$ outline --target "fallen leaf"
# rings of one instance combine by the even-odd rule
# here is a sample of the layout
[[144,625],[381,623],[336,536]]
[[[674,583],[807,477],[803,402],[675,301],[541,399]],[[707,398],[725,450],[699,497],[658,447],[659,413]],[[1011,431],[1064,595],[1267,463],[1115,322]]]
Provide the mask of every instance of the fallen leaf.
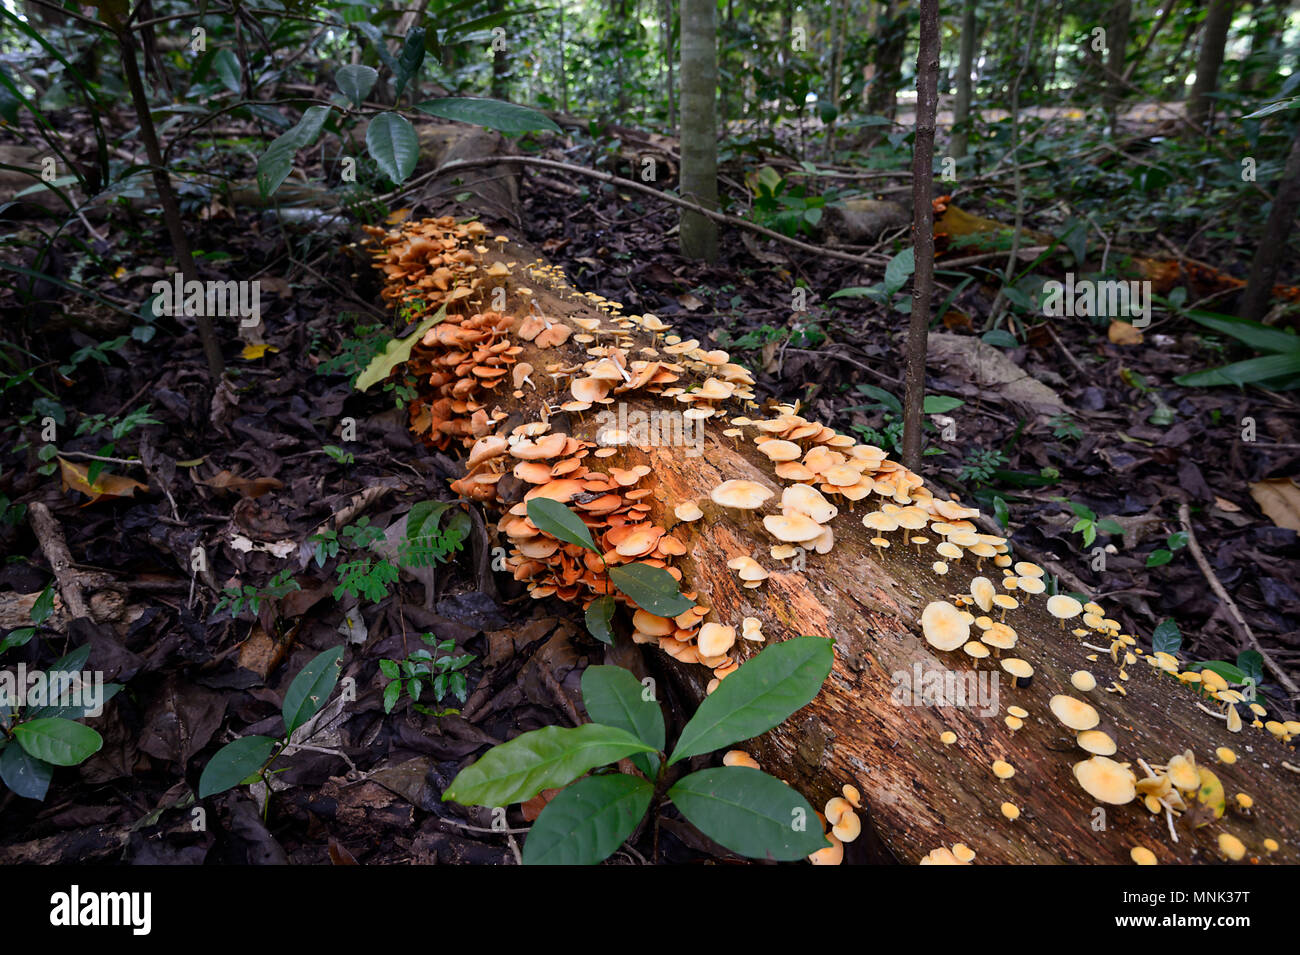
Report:
[[1143,343],[1143,334],[1130,323],[1112,320],[1108,330],[1108,338],[1113,344],[1124,346],[1136,345]]
[[241,357],[246,360],[255,360],[261,358],[268,352],[275,353],[279,351],[277,347],[263,343],[245,345],[241,353]]
[[147,491],[148,486],[132,479],[102,471],[93,483],[89,481],[87,468],[59,457],[63,490],[73,489],[87,495],[90,499],[87,505],[105,497],[113,498],[133,496],[136,490]]
[[690,293],[685,293],[676,297],[678,302],[684,308],[689,311],[694,311],[703,307],[705,303],[701,299]]
[[408,207],[395,210],[386,217],[386,224],[391,225],[395,225],[404,221],[411,216],[412,209]]
[[1215,500],[1216,507],[1226,512],[1233,513],[1241,511],[1240,506],[1228,500],[1216,495]]
[[1266,516],[1270,518],[1276,526],[1293,530],[1300,531],[1300,489],[1293,478],[1276,478],[1250,484],[1250,492],[1252,497]]
[[236,491],[248,498],[257,498],[271,491],[283,487],[283,483],[277,479],[271,477],[243,478],[235,476],[228,470],[223,469],[211,478],[205,480],[195,477],[196,482],[220,491]]

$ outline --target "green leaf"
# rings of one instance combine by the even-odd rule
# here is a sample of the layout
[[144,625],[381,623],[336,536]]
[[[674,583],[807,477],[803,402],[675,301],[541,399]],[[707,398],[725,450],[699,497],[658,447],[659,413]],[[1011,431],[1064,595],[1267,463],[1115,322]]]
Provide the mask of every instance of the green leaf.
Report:
[[274,193],[292,170],[294,156],[297,151],[314,143],[330,111],[329,106],[317,105],[306,109],[296,125],[275,139],[259,159],[257,170],[257,179],[262,196],[266,197]]
[[549,802],[533,824],[523,850],[522,861],[524,865],[594,865],[606,859],[630,836],[646,813],[654,794],[654,786],[645,780],[623,774],[611,774],[581,779],[565,789]]
[[457,97],[429,100],[418,104],[415,108],[429,115],[485,127],[508,133],[521,133],[540,130],[562,133],[560,127],[544,114],[528,108],[493,99]]
[[1300,373],[1300,350],[1293,352],[1269,355],[1230,364],[1219,368],[1186,374],[1175,378],[1176,383],[1185,386],[1196,387],[1241,385],[1293,377]]
[[936,414],[942,414],[964,405],[965,401],[950,396],[934,395],[926,395],[923,402],[923,413],[927,415]]
[[[1096,515],[1094,511],[1086,506],[1069,501],[1069,508],[1079,517],[1087,521],[1092,522],[1096,520]],[[1076,530],[1078,529],[1076,524]]]
[[653,614],[666,617],[675,617],[695,605],[682,595],[677,580],[664,569],[639,562],[626,565],[608,567],[610,581],[639,607]]
[[206,765],[200,777],[198,795],[200,799],[226,791],[238,785],[263,767],[269,759],[277,741],[268,737],[255,735],[240,738],[222,747]]
[[612,595],[604,595],[592,601],[587,607],[584,614],[586,626],[589,632],[599,640],[609,645],[613,645],[612,618],[615,607],[615,601]]
[[227,89],[236,94],[240,94],[242,90],[241,68],[237,57],[229,48],[223,47],[217,51],[214,57],[212,66],[215,73]]
[[1018,339],[1010,333],[1001,329],[993,329],[981,335],[981,341],[986,344],[996,347],[1003,348],[1016,348],[1019,344]]
[[1006,530],[1009,525],[1009,508],[1005,500],[999,496],[994,496],[993,503],[995,517],[1002,529]]
[[1197,310],[1187,310],[1186,316],[1201,325],[1231,337],[1261,352],[1286,353],[1300,351],[1300,336],[1276,329],[1253,320]]
[[1157,625],[1152,634],[1153,651],[1177,654],[1181,645],[1181,633],[1175,620],[1171,618],[1163,621]]
[[1239,653],[1236,660],[1237,666],[1247,678],[1252,679],[1256,685],[1263,683],[1263,656],[1256,650],[1247,650]]
[[609,764],[632,754],[652,751],[652,747],[641,742],[625,730],[593,723],[573,728],[547,727],[526,733],[493,748],[457,775],[442,798],[467,805],[505,806],[527,800],[543,789],[563,787],[593,768]]
[[53,581],[42,590],[42,591],[33,605],[29,617],[36,626],[42,625],[53,613]]
[[390,679],[397,679],[401,673],[398,665],[395,661],[388,659],[381,659],[379,665],[381,673],[386,677]]
[[378,72],[372,67],[354,64],[350,64],[339,68],[335,74],[335,82],[341,92],[351,100],[355,107],[360,108],[378,79]]
[[104,741],[97,731],[71,720],[56,718],[40,718],[18,724],[13,730],[13,736],[25,751],[35,758],[57,766],[76,766],[100,750]]
[[892,295],[902,288],[915,270],[914,248],[909,247],[893,257],[886,267],[884,282],[887,294]]
[[344,647],[341,645],[321,653],[308,662],[292,681],[284,697],[282,712],[287,734],[291,734],[315,715],[328,699],[340,675]]
[[3,653],[9,649],[23,646],[30,642],[36,631],[31,627],[14,629],[5,637],[0,640],[0,653]]
[[395,184],[403,183],[415,169],[419,156],[419,143],[417,133],[409,121],[396,112],[384,112],[374,117],[367,128],[366,143],[369,153],[384,174]]
[[889,392],[877,386],[866,384],[859,384],[856,389],[860,393],[867,395],[886,407],[890,411],[899,416],[903,413],[901,401]]
[[803,636],[767,647],[728,676],[704,701],[684,728],[669,762],[670,766],[687,757],[709,752],[767,731],[807,704],[815,697],[833,665],[833,641],[828,638]]
[[430,328],[443,320],[446,314],[444,305],[433,315],[423,320],[412,333],[401,339],[395,338],[389,341],[381,352],[373,358],[367,367],[357,378],[354,385],[357,390],[363,392],[378,382],[387,378],[397,366],[407,361],[414,346]]
[[394,679],[385,688],[383,695],[383,709],[386,714],[391,712],[399,699],[401,694],[402,684],[400,680]]
[[578,515],[562,503],[551,499],[537,497],[528,501],[526,507],[529,520],[542,532],[566,543],[578,545],[600,554],[586,525]]
[[20,797],[38,800],[44,800],[53,774],[53,765],[33,756],[20,746],[6,746],[0,754],[0,781],[13,792]]
[[749,767],[718,767],[690,774],[677,782],[668,792],[668,796],[685,817],[703,833],[724,847],[745,857],[789,861],[805,857],[828,845],[815,812],[802,795],[772,776]]
[[420,27],[413,27],[407,35],[395,71],[396,80],[395,93],[395,101],[400,98],[408,82],[417,74],[425,56],[425,29]]
[[[584,705],[591,721],[625,730],[657,751],[665,750],[666,732],[661,706],[655,701],[644,699],[645,688],[630,671],[618,666],[590,666],[583,672],[581,683]],[[631,759],[646,776],[653,779],[658,772],[658,756],[654,754],[636,754]]]
[[1145,566],[1149,568],[1157,567],[1165,565],[1171,562],[1173,555],[1171,551],[1164,549],[1156,549],[1146,559]]
[[1117,534],[1121,535],[1125,532],[1123,526],[1111,519],[1104,519],[1096,522],[1097,529],[1105,533],[1113,535]]
[[1267,105],[1253,112],[1242,117],[1243,120],[1261,118],[1283,110],[1300,109],[1300,96],[1294,96]]

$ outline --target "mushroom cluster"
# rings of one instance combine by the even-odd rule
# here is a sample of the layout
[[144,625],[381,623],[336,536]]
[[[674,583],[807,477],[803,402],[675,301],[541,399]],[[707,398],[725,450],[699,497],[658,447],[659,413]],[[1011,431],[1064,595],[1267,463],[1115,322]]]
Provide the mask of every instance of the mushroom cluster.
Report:
[[479,275],[475,261],[487,248],[479,244],[488,231],[480,221],[457,223],[452,216],[431,219],[410,220],[391,230],[376,226],[364,226],[363,230],[369,235],[375,267],[383,273],[385,284],[380,296],[400,311],[414,305],[422,313],[473,295],[492,283],[494,277]]
[[808,858],[815,865],[839,865],[843,862],[844,845],[854,841],[861,835],[862,823],[855,810],[862,809],[860,791],[855,787],[846,783],[841,789],[841,795],[829,799],[819,817],[827,829],[823,832],[830,845],[811,854]]

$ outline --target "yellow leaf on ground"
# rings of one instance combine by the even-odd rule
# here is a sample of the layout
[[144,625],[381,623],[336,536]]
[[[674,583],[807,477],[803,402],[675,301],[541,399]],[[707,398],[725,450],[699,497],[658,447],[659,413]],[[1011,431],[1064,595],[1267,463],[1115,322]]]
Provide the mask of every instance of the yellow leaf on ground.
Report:
[[1250,484],[1250,493],[1262,511],[1279,527],[1300,531],[1300,489],[1293,478],[1274,478]]
[[247,360],[253,360],[261,358],[268,352],[275,353],[279,351],[277,347],[264,343],[246,344],[241,353],[241,357]]
[[1128,322],[1112,321],[1108,330],[1108,338],[1114,344],[1124,346],[1141,344],[1143,340],[1142,332]]
[[148,486],[132,479],[102,471],[93,483],[89,479],[89,469],[59,457],[63,490],[73,489],[87,495],[90,499],[87,504],[93,503],[104,497],[116,498],[133,496],[136,490],[148,491]]

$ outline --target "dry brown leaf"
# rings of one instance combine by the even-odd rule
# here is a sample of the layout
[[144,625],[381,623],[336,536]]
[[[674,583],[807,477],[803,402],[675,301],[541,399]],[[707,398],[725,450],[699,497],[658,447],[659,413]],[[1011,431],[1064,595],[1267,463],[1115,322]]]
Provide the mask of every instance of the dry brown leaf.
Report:
[[269,477],[247,478],[237,477],[227,470],[223,469],[211,478],[207,480],[196,478],[196,482],[221,491],[236,491],[248,498],[256,498],[277,489],[283,487],[283,483],[277,479]]
[[133,496],[136,490],[147,491],[148,486],[132,479],[102,471],[93,483],[89,480],[89,469],[59,457],[63,490],[73,489],[86,495],[90,498],[86,505],[105,497],[113,498]]
[[1233,502],[1216,495],[1215,498],[1216,507],[1226,512],[1232,513],[1241,512],[1241,507]]
[[1144,340],[1142,333],[1130,323],[1117,321],[1112,321],[1108,330],[1108,338],[1113,344],[1124,346],[1141,344]]
[[1262,511],[1279,527],[1300,531],[1300,489],[1293,478],[1274,478],[1249,485],[1251,495]]

